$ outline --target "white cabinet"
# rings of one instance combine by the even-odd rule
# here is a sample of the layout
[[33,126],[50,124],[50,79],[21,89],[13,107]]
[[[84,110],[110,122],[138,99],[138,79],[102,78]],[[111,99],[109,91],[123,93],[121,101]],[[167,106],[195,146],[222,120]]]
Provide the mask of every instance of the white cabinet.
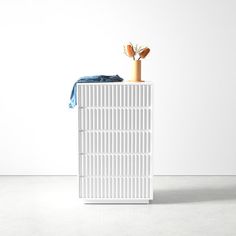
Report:
[[152,89],[152,84],[147,82],[141,83],[121,83],[94,83],[78,84],[78,124],[79,168],[79,196],[87,203],[147,203],[153,198],[152,175]]

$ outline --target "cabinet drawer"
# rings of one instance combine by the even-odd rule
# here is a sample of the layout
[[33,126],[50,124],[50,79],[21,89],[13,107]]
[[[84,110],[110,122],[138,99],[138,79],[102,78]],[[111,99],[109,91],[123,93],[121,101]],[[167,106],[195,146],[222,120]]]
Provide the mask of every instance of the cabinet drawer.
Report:
[[108,178],[104,177],[79,177],[79,188],[80,198],[90,198],[95,199],[99,198],[106,199],[152,199],[151,187],[151,183],[150,178],[138,177],[112,177]]
[[112,153],[116,154],[121,153],[125,153],[127,154],[132,153],[136,154],[143,153],[151,153],[151,131],[89,131],[80,131],[79,134],[79,152],[84,154],[101,153],[108,153],[108,154]]
[[78,106],[81,107],[147,107],[151,106],[151,84],[128,84],[100,83],[98,84],[78,84]]
[[81,154],[79,157],[79,176],[85,176],[85,177],[89,176],[112,177],[116,176],[125,177],[141,177],[150,176],[150,158],[151,160],[150,154],[139,154],[135,155],[131,154],[117,154],[119,155],[113,154]]
[[79,130],[151,130],[151,108],[79,108]]

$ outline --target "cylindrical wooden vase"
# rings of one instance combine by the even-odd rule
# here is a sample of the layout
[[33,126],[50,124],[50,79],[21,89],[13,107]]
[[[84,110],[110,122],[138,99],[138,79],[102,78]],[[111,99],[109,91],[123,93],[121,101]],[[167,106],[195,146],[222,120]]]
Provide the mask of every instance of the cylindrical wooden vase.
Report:
[[141,60],[135,60],[131,63],[133,63],[132,66],[131,76],[131,80],[128,81],[133,82],[144,82],[141,79]]

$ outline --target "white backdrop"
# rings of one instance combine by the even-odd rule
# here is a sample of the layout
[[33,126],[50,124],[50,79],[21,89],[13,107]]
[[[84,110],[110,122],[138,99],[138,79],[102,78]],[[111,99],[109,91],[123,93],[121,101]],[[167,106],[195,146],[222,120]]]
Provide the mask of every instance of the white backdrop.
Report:
[[77,111],[68,109],[69,96],[73,84],[80,76],[99,74],[118,74],[125,79],[129,79],[130,65],[131,61],[123,54],[123,43],[130,41],[140,44],[146,44],[152,49],[149,57],[143,61],[143,79],[154,81],[154,142],[155,174],[236,174],[236,31],[236,2],[228,0],[152,0],[147,1],[95,0],[27,0],[1,0],[0,5],[0,174],[77,174]]

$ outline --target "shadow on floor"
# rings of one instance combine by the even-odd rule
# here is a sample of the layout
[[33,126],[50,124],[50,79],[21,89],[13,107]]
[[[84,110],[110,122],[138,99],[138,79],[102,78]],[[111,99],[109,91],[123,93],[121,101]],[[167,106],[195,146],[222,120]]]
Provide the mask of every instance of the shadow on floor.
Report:
[[164,190],[154,190],[154,200],[150,203],[153,204],[170,204],[187,203],[202,202],[217,201],[232,200],[236,200],[236,186],[225,186],[227,187],[215,188],[196,188],[186,189]]

